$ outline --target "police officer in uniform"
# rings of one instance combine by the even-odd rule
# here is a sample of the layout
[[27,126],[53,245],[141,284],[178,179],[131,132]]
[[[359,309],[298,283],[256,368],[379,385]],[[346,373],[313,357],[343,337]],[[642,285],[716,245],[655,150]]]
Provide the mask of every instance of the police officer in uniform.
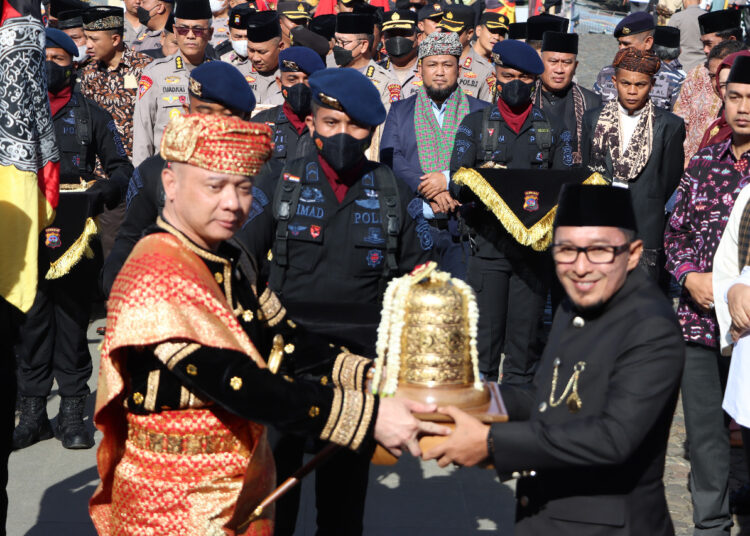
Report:
[[429,4],[419,9],[417,13],[418,17],[419,40],[420,44],[422,40],[433,32],[438,31],[438,25],[442,19],[443,14],[444,14],[442,5],[438,3]]
[[[60,30],[48,28],[46,32],[47,82],[54,126],[60,154],[60,185],[80,185],[82,181],[96,180],[86,192],[62,194],[55,222],[40,234],[39,257],[39,279],[36,297],[21,326],[16,350],[18,363],[18,392],[20,397],[21,415],[13,436],[13,449],[24,448],[55,435],[67,449],[87,449],[94,445],[92,435],[83,423],[83,417],[92,367],[86,334],[96,285],[97,262],[72,246],[81,236],[84,241],[91,239],[85,228],[79,230],[78,222],[101,213],[105,204],[113,209],[119,202],[125,190],[132,168],[112,117],[95,103],[83,97],[73,86],[72,58],[78,52],[74,42]],[[46,411],[47,398],[52,387],[53,380],[57,381],[61,402],[56,428],[53,433]],[[79,196],[89,202],[81,207],[87,214],[71,214],[64,205],[77,202],[68,196]],[[98,157],[109,179],[95,179],[93,174]],[[71,218],[62,218],[66,212]]]
[[138,8],[139,20],[142,25],[142,29],[132,43],[132,48],[137,51],[151,50],[161,46],[161,39],[168,21],[173,12],[174,6],[173,0],[144,0]]
[[548,31],[544,33],[541,49],[541,56],[545,69],[537,83],[533,99],[535,105],[557,119],[563,128],[559,137],[568,139],[572,150],[572,164],[576,165],[582,162],[579,145],[579,139],[581,135],[584,111],[599,107],[602,101],[599,96],[591,91],[582,87],[573,81],[578,63],[578,34]]
[[229,37],[214,48],[216,55],[223,61],[230,63],[241,70],[244,65],[249,65],[248,54],[247,27],[249,15],[256,11],[249,4],[245,3],[234,7],[230,11],[228,21]]
[[278,75],[279,53],[284,46],[281,37],[281,27],[277,13],[272,11],[265,11],[249,14],[248,19],[247,35],[248,39],[248,57],[251,62],[249,71],[243,66],[239,69],[245,76],[254,93],[257,104],[262,105],[277,105],[283,103],[283,97],[276,83],[276,79]]
[[139,82],[138,95],[134,115],[133,164],[137,166],[148,157],[157,153],[163,131],[170,119],[181,113],[187,99],[189,74],[195,67],[208,60],[206,49],[212,30],[210,26],[211,11],[207,0],[181,0],[176,9],[174,26],[180,51],[168,57],[154,60],[143,72]]
[[402,99],[408,98],[415,93],[422,84],[418,63],[418,45],[417,16],[413,11],[405,10],[396,10],[386,14],[382,29],[382,38],[388,57],[380,62],[380,66],[388,70],[392,76],[400,81]]
[[[503,382],[520,384],[531,382],[539,355],[540,324],[550,284],[548,257],[518,244],[468,188],[450,181],[451,194],[461,203],[476,202],[476,207],[465,215],[470,231],[472,250],[467,269],[467,281],[475,290],[480,313],[478,330],[479,369],[490,381],[497,381],[501,352],[506,352],[503,367]],[[505,40],[492,47],[498,85],[497,105],[466,115],[457,131],[450,167],[451,175],[461,167],[474,168],[488,165],[512,169],[562,169],[570,165],[570,146],[558,138],[559,128],[553,128],[554,121],[542,110],[531,103],[531,92],[537,77],[543,72],[544,68],[538,53],[528,45],[514,40]]]
[[273,139],[274,145],[273,153],[269,164],[276,162],[282,166],[288,161],[305,155],[315,150],[305,119],[311,112],[312,96],[309,87],[308,77],[318,71],[325,69],[325,65],[319,55],[310,48],[295,46],[281,51],[279,55],[279,74],[277,82],[285,101],[283,105],[279,105],[256,114],[252,120],[258,122],[263,122],[271,127],[274,131]]
[[[164,200],[161,182],[161,172],[165,164],[159,152],[142,162],[133,172],[127,187],[127,193],[125,197],[127,210],[125,217],[118,231],[112,251],[105,260],[102,272],[102,288],[107,296],[117,274],[134,246],[141,237],[145,229],[154,224],[163,206]],[[189,95],[185,113],[230,114],[248,120],[255,105],[255,99],[244,78],[238,70],[226,62],[206,62],[193,70],[188,81]],[[273,185],[267,188],[269,193],[265,194],[256,188],[257,184],[253,188],[253,205],[251,211],[251,217],[262,212],[261,205],[267,205],[273,193]]]
[[443,31],[456,32],[464,49],[459,62],[460,70],[458,82],[460,87],[468,95],[490,103],[493,99],[494,70],[486,59],[476,52],[471,45],[471,41],[474,36],[474,20],[475,14],[473,9],[467,6],[454,5],[447,8],[438,26]]
[[[640,50],[652,50],[654,43],[655,24],[652,16],[645,12],[635,12],[626,17],[615,27],[614,36],[618,41],[619,49],[632,46]],[[650,94],[652,102],[657,106],[668,111],[672,109],[674,102],[671,92],[675,89],[668,76],[662,76],[663,65],[654,77],[654,84]],[[617,92],[612,78],[615,73],[614,67],[610,65],[603,68],[598,75],[593,88],[594,92],[600,95],[603,104],[617,98]]]
[[279,15],[280,23],[282,31],[282,37],[285,47],[292,46],[291,32],[295,27],[300,26],[306,27],[312,18],[308,11],[307,4],[303,2],[293,1],[282,1],[278,3],[276,8]]
[[425,453],[425,459],[437,459],[442,467],[452,462],[469,466],[489,458],[501,478],[518,477],[515,536],[621,536],[630,535],[673,536],[675,532],[668,510],[663,480],[667,444],[685,358],[685,348],[672,306],[645,272],[637,267],[642,248],[628,190],[609,186],[567,185],[562,191],[558,206],[552,250],[556,273],[568,296],[557,310],[546,347],[532,386],[504,386],[500,388],[511,422],[488,426],[454,408],[446,411],[458,424],[448,441]]
[[391,73],[371,59],[369,54],[374,38],[375,21],[372,15],[365,13],[344,12],[336,15],[336,28],[333,55],[336,64],[340,67],[354,68],[366,76],[376,87],[380,95],[380,99],[387,111],[391,102],[401,99],[401,84]]
[[[292,318],[317,333],[338,335],[367,318],[370,324],[358,326],[361,336],[353,338],[351,349],[366,350],[372,355],[380,309],[381,293],[390,278],[410,271],[417,265],[431,258],[432,238],[422,213],[422,203],[386,166],[367,160],[364,155],[376,127],[384,121],[386,114],[377,90],[365,76],[353,69],[324,69],[309,78],[313,101],[312,114],[306,119],[318,151],[287,162],[278,181],[272,205],[275,222],[269,287],[283,300]],[[369,461],[363,457],[341,453],[317,470],[316,483],[318,534],[361,535]],[[295,437],[285,436],[276,443],[277,478],[281,481],[298,468],[302,459],[304,442]],[[276,534],[281,536],[294,533],[298,494],[278,502]],[[321,320],[331,310],[350,311],[348,318],[325,326]],[[306,315],[300,304],[308,311],[313,311],[312,318],[299,318]]]

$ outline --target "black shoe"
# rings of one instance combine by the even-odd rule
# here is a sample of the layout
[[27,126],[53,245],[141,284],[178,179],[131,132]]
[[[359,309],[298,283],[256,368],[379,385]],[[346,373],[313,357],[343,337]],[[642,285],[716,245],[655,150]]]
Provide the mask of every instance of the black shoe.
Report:
[[19,450],[30,446],[40,441],[49,439],[53,437],[52,428],[46,413],[46,397],[28,397],[20,396],[20,417],[19,424],[14,428],[12,446],[13,450]]
[[55,432],[55,437],[61,441],[64,448],[69,449],[88,449],[94,446],[94,441],[85,424],[83,421],[83,417],[87,395],[75,397],[62,397]]

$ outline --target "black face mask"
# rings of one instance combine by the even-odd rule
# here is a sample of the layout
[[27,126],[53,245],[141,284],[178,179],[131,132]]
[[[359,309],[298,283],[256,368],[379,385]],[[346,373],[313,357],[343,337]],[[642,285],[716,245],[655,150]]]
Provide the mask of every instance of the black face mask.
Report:
[[50,93],[56,94],[70,84],[72,73],[72,65],[65,66],[61,66],[51,61],[46,61],[46,66],[47,86]]
[[389,56],[397,58],[405,56],[413,50],[415,42],[403,36],[397,36],[385,40],[385,49]]
[[501,84],[502,91],[500,96],[502,99],[509,107],[514,108],[526,105],[531,101],[531,91],[534,84],[530,83],[526,84],[517,79],[507,83]]
[[151,17],[150,12],[144,8],[139,6],[137,9],[136,15],[140,24],[144,26],[150,21]]
[[354,59],[352,51],[339,46],[333,46],[333,53],[335,62],[338,66],[342,67],[350,64]]
[[311,100],[312,94],[310,88],[303,83],[299,83],[289,86],[282,86],[282,94],[289,105],[295,113],[301,118],[309,114],[311,107]]
[[370,145],[372,134],[363,140],[358,139],[346,133],[337,134],[329,137],[322,137],[316,131],[313,135],[317,149],[321,155],[332,168],[338,172],[352,168],[362,160],[364,153]]

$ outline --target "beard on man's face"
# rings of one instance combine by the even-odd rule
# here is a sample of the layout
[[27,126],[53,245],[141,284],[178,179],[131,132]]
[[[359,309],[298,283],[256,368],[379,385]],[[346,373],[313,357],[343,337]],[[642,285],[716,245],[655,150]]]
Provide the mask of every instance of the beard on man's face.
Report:
[[452,86],[445,88],[436,88],[425,83],[423,85],[425,89],[426,94],[431,100],[440,102],[444,101],[449,98],[454,91],[458,88],[458,82],[456,81]]

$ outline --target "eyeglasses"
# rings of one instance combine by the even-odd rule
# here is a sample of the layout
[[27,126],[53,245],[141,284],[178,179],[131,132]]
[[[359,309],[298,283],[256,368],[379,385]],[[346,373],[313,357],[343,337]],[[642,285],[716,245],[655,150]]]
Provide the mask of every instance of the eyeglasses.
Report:
[[188,35],[192,30],[192,32],[196,38],[200,38],[207,34],[210,28],[198,26],[192,26],[174,25],[173,27],[176,32],[177,33],[182,36]]
[[339,46],[344,48],[348,47],[351,43],[365,41],[362,39],[358,39],[346,41],[339,39],[334,39],[334,45]]
[[589,262],[593,264],[611,264],[619,254],[629,250],[630,243],[628,243],[618,246],[600,246],[578,247],[570,245],[565,245],[555,244],[552,248],[552,256],[554,261],[561,264],[568,264],[576,262],[580,253],[583,252]]

